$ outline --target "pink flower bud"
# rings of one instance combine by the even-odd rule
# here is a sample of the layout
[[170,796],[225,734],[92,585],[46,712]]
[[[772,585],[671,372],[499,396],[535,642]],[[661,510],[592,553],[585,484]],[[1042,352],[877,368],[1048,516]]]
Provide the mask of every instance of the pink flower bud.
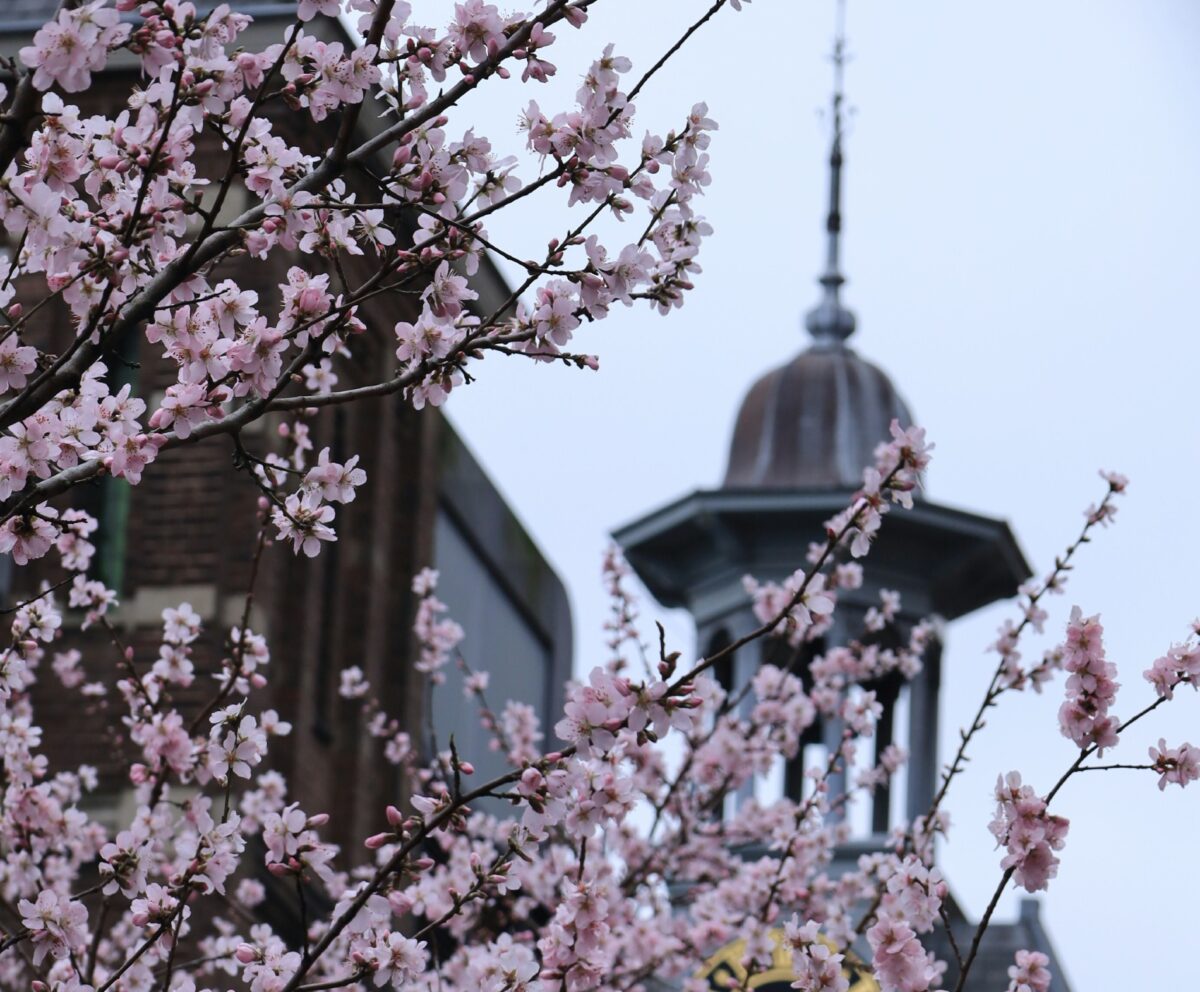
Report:
[[319,288],[309,286],[303,289],[296,295],[296,306],[299,311],[306,313],[313,313],[321,309],[324,303],[323,294]]
[[241,943],[235,951],[235,956],[238,961],[243,964],[249,964],[258,960],[259,955],[257,949],[248,943]]
[[389,805],[386,809],[386,814],[389,824],[394,827],[400,826],[404,819],[404,815],[398,808],[393,805]]
[[462,773],[466,775],[474,775],[475,769],[472,763],[465,761],[459,762],[459,767]]
[[329,821],[330,817],[328,813],[318,813],[310,816],[307,821],[307,827],[314,828],[325,825]]
[[364,842],[367,849],[376,850],[382,847],[391,841],[394,835],[387,832],[383,832],[370,836]]

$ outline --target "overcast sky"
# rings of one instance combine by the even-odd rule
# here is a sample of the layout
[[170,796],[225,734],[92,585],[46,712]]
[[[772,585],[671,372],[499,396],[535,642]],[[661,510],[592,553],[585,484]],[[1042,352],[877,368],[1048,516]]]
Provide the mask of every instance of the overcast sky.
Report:
[[[1128,715],[1153,698],[1140,673],[1200,614],[1195,498],[1200,479],[1196,387],[1200,137],[1200,5],[1188,0],[1005,2],[850,0],[848,94],[857,111],[848,143],[845,218],[846,299],[860,316],[854,347],[888,371],[938,447],[928,479],[931,499],[1009,519],[1035,570],[1043,572],[1081,524],[1081,510],[1102,493],[1097,468],[1118,468],[1133,479],[1116,525],[1083,551],[1066,597],[1057,599],[1045,643],[1029,642],[1028,658],[1059,637],[1071,603],[1104,616],[1110,655],[1123,672],[1117,714]],[[573,604],[579,667],[598,661],[604,603],[596,573],[609,531],[693,489],[718,485],[736,410],[750,382],[806,345],[799,321],[816,298],[827,133],[816,112],[827,100],[833,3],[758,0],[739,14],[724,10],[638,101],[637,130],[676,127],[694,100],[706,100],[721,126],[711,145],[713,183],[700,206],[716,229],[700,256],[705,270],[686,307],[668,318],[622,308],[576,341],[602,358],[598,375],[489,359],[477,384],[454,394],[448,413],[566,582]],[[1059,811],[1073,820],[1061,870],[1044,903],[1044,915],[1076,991],[1179,987],[1189,973],[1200,877],[1195,851],[1200,788],[1159,794],[1154,777],[1105,772],[1075,779],[1063,794]],[[949,804],[957,825],[942,862],[956,897],[977,917],[1000,875],[987,830],[994,776],[1014,768],[1044,791],[1073,759],[1073,748],[1056,730],[1061,681],[1042,699],[1013,698],[994,716]],[[677,0],[603,0],[587,29],[555,47],[560,84],[536,94],[545,110],[566,109],[579,75],[607,40],[644,69],[707,4]],[[994,667],[985,647],[1013,607],[1001,605],[951,627],[943,690],[943,756]],[[556,192],[492,223],[491,235],[519,255],[535,255],[563,226],[563,198]],[[1200,698],[1190,693],[1129,734],[1116,760],[1140,762],[1159,735],[1200,744]],[[471,117],[478,130],[516,149],[515,120],[528,91],[514,82],[476,95]],[[691,636],[686,618],[674,617],[669,630],[679,642]],[[1001,913],[1012,919],[1017,898],[1008,896]]]

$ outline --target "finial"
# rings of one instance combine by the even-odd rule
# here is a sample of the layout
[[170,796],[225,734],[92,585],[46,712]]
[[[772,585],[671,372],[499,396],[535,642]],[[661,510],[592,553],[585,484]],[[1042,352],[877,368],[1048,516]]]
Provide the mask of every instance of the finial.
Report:
[[844,70],[846,59],[845,18],[845,0],[837,0],[837,24],[832,57],[834,69],[834,86],[831,101],[832,136],[830,158],[829,208],[826,221],[827,247],[825,270],[818,280],[823,288],[822,300],[806,316],[806,327],[817,343],[824,346],[839,347],[854,331],[856,324],[855,315],[840,302],[840,289],[845,280],[840,270],[841,201],[841,175],[843,162],[842,141],[844,129]]

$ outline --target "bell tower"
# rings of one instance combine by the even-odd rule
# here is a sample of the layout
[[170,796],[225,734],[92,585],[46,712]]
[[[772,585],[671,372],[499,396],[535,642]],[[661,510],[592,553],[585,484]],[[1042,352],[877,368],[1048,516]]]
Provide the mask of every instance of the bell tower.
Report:
[[[845,280],[841,265],[845,40],[840,24],[834,48],[825,269],[819,277],[820,298],[804,319],[810,341],[795,357],[759,378],[746,393],[735,422],[724,481],[718,488],[697,490],[619,529],[615,535],[632,567],[662,606],[686,608],[695,620],[698,653],[708,655],[759,627],[742,576],[780,583],[805,562],[809,543],[823,538],[823,522],[847,505],[894,418],[907,427],[915,418],[888,376],[848,345],[857,320],[841,299]],[[806,648],[815,656],[860,634],[868,608],[879,605],[881,590],[899,591],[902,605],[893,630],[905,639],[915,623],[932,616],[948,622],[1014,593],[1031,572],[1006,522],[936,503],[921,495],[912,510],[889,514],[864,565],[864,581],[860,589],[841,592],[832,628]],[[926,651],[923,670],[909,683],[883,681],[874,687],[884,710],[876,734],[877,753],[894,742],[910,753],[902,796],[892,797],[886,789],[876,792],[867,837],[858,838],[870,847],[888,832],[893,811],[908,820],[928,810],[938,778],[938,710],[942,649],[941,635]],[[747,644],[715,674],[728,686],[742,686],[771,655],[773,638]],[[804,748],[785,776],[785,790],[799,795]],[[841,729],[828,725],[809,742],[836,746]],[[835,794],[844,784],[833,780]]]

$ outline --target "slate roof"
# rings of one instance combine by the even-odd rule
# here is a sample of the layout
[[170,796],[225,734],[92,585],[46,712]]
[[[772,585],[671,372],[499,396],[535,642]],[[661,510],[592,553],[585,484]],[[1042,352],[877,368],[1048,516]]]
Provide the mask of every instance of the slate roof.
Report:
[[[1014,922],[991,924],[985,934],[965,988],[965,992],[996,992],[1009,986],[1008,968],[1013,965],[1016,952],[1020,950],[1040,951],[1049,957],[1052,978],[1050,992],[1071,992],[1070,985],[1040,919],[1040,902],[1034,899],[1022,899],[1018,916]],[[949,965],[943,986],[952,989],[957,981],[958,971],[954,952],[944,929],[939,927],[934,933],[922,939],[923,944]],[[966,919],[956,905],[949,906],[955,940],[961,953],[966,955],[975,930],[975,923]]]

